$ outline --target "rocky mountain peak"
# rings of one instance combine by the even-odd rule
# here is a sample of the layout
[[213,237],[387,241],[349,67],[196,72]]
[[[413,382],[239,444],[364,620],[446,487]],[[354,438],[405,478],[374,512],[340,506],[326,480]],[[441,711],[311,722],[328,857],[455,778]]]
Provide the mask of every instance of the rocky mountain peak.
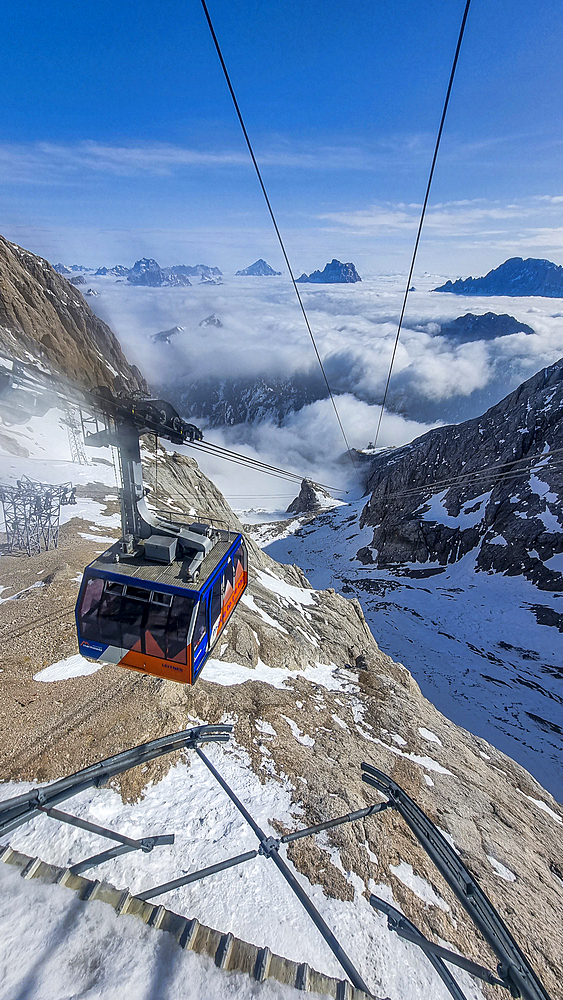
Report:
[[235,275],[242,276],[277,276],[281,275],[281,272],[276,271],[263,259],[258,259],[256,262],[244,269],[237,271]]
[[328,492],[323,488],[307,479],[303,479],[299,494],[289,505],[286,512],[300,514],[317,512],[328,508],[334,505],[334,501]]
[[334,258],[330,263],[327,263],[322,271],[317,270],[308,275],[304,273],[297,280],[298,282],[327,283],[350,283],[362,281],[353,263],[343,263]]
[[563,268],[546,259],[529,258],[524,260],[518,256],[508,260],[482,277],[476,278],[471,277],[450,281],[434,289],[436,291],[467,295],[541,296],[548,297],[563,297]]

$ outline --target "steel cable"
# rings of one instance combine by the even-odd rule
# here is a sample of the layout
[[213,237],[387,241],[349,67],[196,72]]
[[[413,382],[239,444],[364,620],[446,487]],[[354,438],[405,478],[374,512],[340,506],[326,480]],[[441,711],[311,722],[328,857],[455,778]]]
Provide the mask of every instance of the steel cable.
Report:
[[404,296],[388,374],[375,437],[374,446],[376,446],[379,435],[386,401],[404,316],[420,240],[436,163],[447,111],[469,10],[471,0],[466,0],[465,8],[459,34],[450,76],[437,137],[418,229]]
[[208,25],[236,112],[259,182],[282,252],[299,304],[327,389],[349,457],[353,467],[357,472],[357,467],[344,429],[313,333],[289,260],[281,233],[279,229],[254,152],[225,62],[205,0],[201,0],[202,5]]

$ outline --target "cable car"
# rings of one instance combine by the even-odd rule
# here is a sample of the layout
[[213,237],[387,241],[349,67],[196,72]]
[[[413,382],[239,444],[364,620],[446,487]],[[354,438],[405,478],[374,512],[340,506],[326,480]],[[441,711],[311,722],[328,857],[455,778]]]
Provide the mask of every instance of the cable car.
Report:
[[194,683],[243,593],[248,582],[248,554],[243,535],[195,524],[188,528],[211,543],[197,570],[190,573],[190,558],[175,559],[166,564],[158,560],[158,547],[173,540],[168,538],[158,542],[155,535],[130,558],[124,559],[120,541],[98,557],[85,570],[76,608],[76,622],[80,652],[87,658],[120,665],[135,670],[188,684]]
[[86,567],[75,610],[79,650],[84,657],[193,685],[248,583],[248,552],[242,534],[207,523],[172,522],[166,513],[150,511],[146,502],[140,451],[140,434],[152,433],[179,444],[204,437],[198,428],[185,422],[166,400],[143,400],[114,395],[105,387],[89,395],[95,397],[95,411],[104,417],[105,429],[85,434],[85,444],[96,447],[112,445],[117,449],[121,479],[122,538]]

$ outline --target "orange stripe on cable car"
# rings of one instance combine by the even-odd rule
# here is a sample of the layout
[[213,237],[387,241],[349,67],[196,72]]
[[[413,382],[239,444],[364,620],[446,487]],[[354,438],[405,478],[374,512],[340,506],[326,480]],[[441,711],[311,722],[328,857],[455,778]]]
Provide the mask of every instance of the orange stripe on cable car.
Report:
[[166,661],[160,657],[148,655],[135,651],[128,651],[118,664],[125,667],[155,676],[176,681],[182,683],[192,683],[191,652],[191,646],[187,645],[187,664],[183,664]]

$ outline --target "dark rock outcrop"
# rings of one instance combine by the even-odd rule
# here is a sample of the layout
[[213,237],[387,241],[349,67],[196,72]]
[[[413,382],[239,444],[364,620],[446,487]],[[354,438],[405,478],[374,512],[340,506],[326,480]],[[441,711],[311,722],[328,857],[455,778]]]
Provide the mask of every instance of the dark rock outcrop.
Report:
[[220,319],[214,314],[213,314],[200,321],[199,326],[204,327],[212,326],[220,329],[223,325]]
[[[372,495],[362,514],[362,525],[374,526],[373,540],[362,555],[380,567],[399,563],[454,562],[475,548],[477,569],[524,576],[543,590],[560,590],[563,586],[563,559],[552,558],[563,553],[563,470],[556,451],[563,447],[563,359],[533,376],[482,416],[463,423],[434,429],[406,446],[373,458],[366,484]],[[440,481],[473,475],[454,484]],[[540,455],[533,463],[525,460]]]
[[275,271],[264,259],[259,259],[248,267],[236,272],[236,276],[279,276],[282,272]]
[[86,280],[83,274],[79,274],[69,279],[71,283],[76,286],[86,284]]
[[176,326],[168,330],[162,331],[152,335],[151,339],[156,343],[161,343],[159,342],[170,344],[171,342],[171,338],[185,331],[185,328],[180,326]]
[[147,385],[138,369],[127,362],[117,339],[108,326],[93,313],[78,290],[45,260],[0,237],[0,346],[9,356],[29,361],[29,354],[40,358],[54,369],[86,386],[113,385],[116,372],[130,390],[148,391]]
[[492,340],[498,337],[511,335],[515,333],[522,332],[528,335],[535,333],[532,328],[507,314],[497,314],[488,312],[482,315],[477,315],[469,313],[441,326],[440,335],[445,336],[460,343],[466,343],[485,340]]
[[350,283],[362,281],[353,263],[342,263],[335,258],[331,262],[326,264],[322,272],[317,270],[308,275],[304,273],[297,280],[298,282],[325,283]]
[[516,256],[508,260],[482,277],[476,278],[459,279],[454,282],[449,281],[433,290],[457,294],[470,295],[537,296],[563,298],[563,268],[545,259],[529,258],[525,260]]
[[331,506],[333,502],[328,492],[323,489],[309,480],[303,479],[301,486],[299,495],[291,502],[287,509],[286,513],[295,513],[297,514],[317,512]]

